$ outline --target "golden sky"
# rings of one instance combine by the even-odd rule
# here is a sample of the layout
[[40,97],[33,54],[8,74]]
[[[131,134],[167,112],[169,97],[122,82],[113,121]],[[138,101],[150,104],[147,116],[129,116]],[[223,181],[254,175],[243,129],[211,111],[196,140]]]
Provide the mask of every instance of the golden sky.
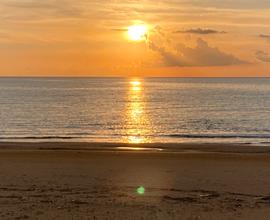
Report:
[[[270,0],[140,0],[45,0],[0,0],[0,76],[7,76],[270,76]],[[135,24],[144,24],[148,29],[148,33],[143,40],[135,41],[131,40],[127,33],[128,27]]]

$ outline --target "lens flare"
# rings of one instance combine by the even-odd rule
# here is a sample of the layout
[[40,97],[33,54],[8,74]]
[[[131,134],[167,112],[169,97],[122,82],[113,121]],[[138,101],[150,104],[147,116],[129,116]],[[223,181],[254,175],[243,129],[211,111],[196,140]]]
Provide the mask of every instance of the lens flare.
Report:
[[144,195],[145,193],[145,188],[142,186],[141,186],[137,188],[137,194],[140,195]]

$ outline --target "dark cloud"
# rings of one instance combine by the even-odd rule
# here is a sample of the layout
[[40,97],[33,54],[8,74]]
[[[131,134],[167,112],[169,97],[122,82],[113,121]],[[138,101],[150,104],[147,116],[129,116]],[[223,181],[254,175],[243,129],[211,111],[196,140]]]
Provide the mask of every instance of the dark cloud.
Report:
[[264,62],[270,62],[270,53],[262,51],[257,51],[256,54],[256,58],[261,61]]
[[248,63],[241,60],[230,54],[225,53],[219,50],[218,48],[210,47],[207,42],[199,38],[197,41],[197,46],[194,48],[187,47],[184,45],[179,45],[175,48],[176,52],[172,52],[163,47],[160,47],[153,42],[149,42],[149,47],[154,51],[158,52],[161,56],[165,65],[168,66],[177,66],[181,67],[188,66],[224,66],[241,64]]
[[175,33],[182,33],[197,34],[207,35],[208,34],[223,34],[227,33],[224,31],[220,31],[212,29],[194,28],[196,29],[179,30],[174,32]]
[[262,38],[269,40],[270,40],[270,35],[260,34],[259,37]]

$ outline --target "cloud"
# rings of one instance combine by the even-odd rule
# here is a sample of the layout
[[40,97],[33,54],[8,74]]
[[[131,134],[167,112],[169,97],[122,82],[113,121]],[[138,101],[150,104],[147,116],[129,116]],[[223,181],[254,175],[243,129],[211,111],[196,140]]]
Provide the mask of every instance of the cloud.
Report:
[[184,3],[194,5],[196,4],[197,7],[219,8],[225,8],[231,9],[229,8],[236,9],[253,9],[251,10],[258,9],[262,9],[269,8],[270,6],[270,2],[267,0],[261,0],[257,1],[253,0],[236,0],[238,1],[232,0],[225,0],[227,1],[221,0],[176,0],[172,2],[178,2],[183,4]]
[[[206,26],[209,25],[219,28],[226,26],[249,27],[253,26],[265,28],[269,26],[269,0],[262,0],[258,1],[250,0],[229,0],[225,1],[219,0],[145,0],[143,6],[136,0],[93,0],[89,1],[85,0],[44,0],[0,0],[0,23],[3,18],[7,21],[30,22],[36,23],[41,20],[42,22],[46,21],[50,22],[54,19],[62,20],[67,19],[81,20],[84,22],[92,22],[101,26],[108,26],[105,28],[118,27],[122,27],[132,20],[139,20],[143,17],[149,21],[155,22],[161,25],[187,25],[192,24],[200,27],[202,17]],[[258,11],[254,8],[260,8],[264,10]]]
[[208,34],[223,34],[227,33],[224,31],[220,31],[212,29],[207,29],[198,28],[194,29],[180,30],[173,32],[176,33],[182,33],[197,34],[207,35]]
[[46,8],[53,8],[55,5],[50,2],[51,1],[45,2],[27,1],[22,2],[14,1],[10,1],[8,2],[4,2],[4,5],[9,7],[18,8],[28,8],[32,9],[43,8],[41,9]]
[[153,42],[149,42],[149,48],[156,52],[160,54],[163,60],[163,63],[167,66],[189,67],[202,66],[224,66],[241,64],[248,63],[232,55],[221,51],[217,48],[209,46],[207,42],[200,38],[198,38],[197,42],[197,46],[193,48],[188,47],[184,45],[179,45],[175,48],[175,52],[169,51],[164,47],[160,47]]
[[126,28],[114,28],[110,30],[114,31],[123,32],[125,32],[129,30]]
[[259,37],[267,40],[270,41],[270,35],[260,34]]
[[82,16],[82,11],[74,4],[69,0],[61,0],[57,1],[53,0],[42,1],[32,0],[21,1],[13,0],[10,1],[4,0],[2,4],[6,9],[7,13],[8,12],[13,15],[8,17],[16,18],[16,15],[18,20],[28,20],[27,18],[38,20],[46,19],[59,18],[78,18]]
[[256,54],[256,58],[261,61],[264,62],[270,62],[270,53],[262,51],[257,51]]
[[261,34],[260,36],[259,34],[259,37],[264,38],[269,38],[270,40],[270,35]]

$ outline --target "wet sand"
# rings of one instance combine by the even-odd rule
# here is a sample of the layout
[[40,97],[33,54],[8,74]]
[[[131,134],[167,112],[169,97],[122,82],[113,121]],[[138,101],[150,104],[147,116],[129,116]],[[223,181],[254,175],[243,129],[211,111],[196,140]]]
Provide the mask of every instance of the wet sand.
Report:
[[[214,145],[175,145],[170,146],[162,144],[142,145],[135,146],[147,150],[143,151],[130,151],[122,149],[128,149],[135,145],[109,144],[63,143],[0,143],[0,219],[186,219],[190,220],[205,219],[270,219],[270,154],[267,146]],[[146,189],[144,195],[139,195],[136,190],[140,185]],[[154,146],[156,150],[151,151],[146,149]],[[121,150],[112,150],[119,145]],[[173,146],[178,150],[171,150]],[[99,149],[103,146],[104,150]]]

